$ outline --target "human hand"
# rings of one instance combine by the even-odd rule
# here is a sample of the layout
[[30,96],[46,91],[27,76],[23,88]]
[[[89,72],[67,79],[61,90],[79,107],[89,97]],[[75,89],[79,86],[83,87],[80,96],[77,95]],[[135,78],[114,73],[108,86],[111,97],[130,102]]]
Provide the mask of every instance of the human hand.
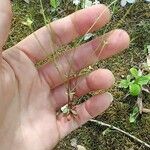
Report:
[[[36,68],[34,64],[45,57],[45,53],[41,49],[34,35],[35,34],[48,53],[53,53],[50,44],[50,35],[46,27],[40,29],[16,45],[3,52],[2,53],[2,48],[7,38],[10,26],[12,13],[11,12],[10,0],[0,0],[0,46],[1,50],[0,57],[0,144],[2,150],[39,150],[52,149],[58,142],[58,141],[93,117],[97,116],[106,110],[110,105],[113,99],[110,93],[106,93],[92,97],[87,101],[75,107],[78,115],[78,119],[72,118],[68,121],[61,113],[57,118],[56,113],[61,107],[67,103],[67,89],[65,88],[65,84],[57,70],[54,62],[45,65],[39,69]],[[59,40],[56,38],[54,42],[59,46],[67,44],[79,36],[84,35],[100,14],[105,11],[102,15],[100,20],[96,23],[92,29],[93,32],[105,25],[110,19],[110,11],[103,5],[98,5],[77,12],[57,21],[51,23],[51,26],[59,38]],[[106,69],[99,69],[84,77],[78,77],[78,84],[76,88],[76,93],[77,97],[80,97],[88,92],[100,89],[108,89],[114,82],[114,78],[111,72]],[[99,57],[100,60],[111,56],[128,47],[129,43],[129,36],[124,30],[116,30],[107,34],[107,41],[108,43]],[[101,38],[97,38],[97,39],[82,45],[77,48],[73,60],[72,67],[74,71],[78,71],[93,62],[98,55],[92,55],[94,50],[100,42]],[[66,56],[61,56],[58,60],[57,63],[60,68],[60,72],[65,79],[65,73],[69,71],[69,65],[66,61]],[[87,57],[91,57],[90,62],[86,62]],[[67,56],[71,58],[71,51]]]

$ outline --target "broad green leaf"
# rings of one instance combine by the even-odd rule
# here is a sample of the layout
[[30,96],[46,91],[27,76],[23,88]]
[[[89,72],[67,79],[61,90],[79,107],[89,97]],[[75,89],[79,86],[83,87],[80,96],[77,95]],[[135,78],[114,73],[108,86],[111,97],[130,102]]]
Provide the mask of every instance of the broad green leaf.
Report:
[[130,114],[129,122],[130,120],[130,123],[135,123],[137,118],[139,115],[139,109],[140,108],[136,107],[132,110],[134,111]]
[[129,86],[130,94],[133,96],[138,96],[140,94],[141,90],[141,89],[140,85],[134,83],[130,85]]
[[130,82],[129,82],[126,80],[121,80],[119,86],[121,88],[128,88]]
[[130,73],[131,73],[133,77],[138,78],[138,70],[137,69],[133,67],[133,68],[130,69]]
[[50,0],[50,3],[52,7],[56,9],[59,5],[59,4],[58,0]]
[[150,81],[148,76],[141,76],[141,77],[137,79],[136,83],[142,85],[140,86],[148,84],[149,80]]

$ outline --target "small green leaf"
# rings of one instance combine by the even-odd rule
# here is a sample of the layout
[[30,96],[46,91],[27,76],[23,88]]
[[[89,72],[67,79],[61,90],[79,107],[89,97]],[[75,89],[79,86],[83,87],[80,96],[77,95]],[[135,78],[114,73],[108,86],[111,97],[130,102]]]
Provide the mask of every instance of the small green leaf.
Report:
[[22,21],[22,24],[29,27],[30,29],[32,26],[33,22],[34,21],[29,18],[28,17],[26,21]]
[[126,80],[121,80],[119,86],[121,88],[128,88],[130,82],[129,82]]
[[137,79],[136,83],[142,86],[143,85],[147,85],[149,81],[150,81],[148,76],[141,76],[141,77]]
[[56,9],[59,5],[59,4],[58,0],[50,0],[50,3],[52,7]]
[[133,96],[138,96],[140,94],[141,90],[141,89],[140,85],[134,83],[130,85],[129,86],[130,94]]
[[150,81],[150,74],[146,75],[144,77],[148,78]]
[[69,113],[69,109],[67,104],[62,107],[61,108],[62,113],[64,114],[68,114]]
[[130,114],[129,122],[130,120],[130,123],[135,123],[137,118],[138,118],[140,111],[139,113],[139,109],[140,108],[136,107],[132,110],[134,111]]
[[133,67],[133,68],[130,69],[130,73],[131,73],[133,77],[137,78],[138,76],[138,70],[137,69]]
[[129,83],[132,78],[132,76],[131,75],[127,75],[127,80]]

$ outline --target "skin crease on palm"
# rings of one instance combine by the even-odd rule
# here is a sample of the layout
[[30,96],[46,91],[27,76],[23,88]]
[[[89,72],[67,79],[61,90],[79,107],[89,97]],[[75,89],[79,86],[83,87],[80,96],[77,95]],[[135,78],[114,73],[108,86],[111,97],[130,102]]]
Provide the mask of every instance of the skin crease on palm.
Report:
[[[97,116],[106,110],[110,105],[113,99],[110,93],[107,92],[101,95],[97,95],[91,98],[87,101],[75,107],[78,114],[78,119],[71,118],[69,121],[61,114],[56,118],[56,114],[57,110],[67,103],[66,88],[57,71],[53,62],[45,65],[39,69],[35,68],[34,62],[41,60],[45,56],[33,34],[32,34],[16,45],[4,51],[2,49],[7,39],[11,24],[12,13],[10,0],[0,0],[0,46],[1,50],[0,57],[0,150],[40,150],[53,149],[59,141],[61,139],[93,117]],[[55,43],[60,46],[70,43],[74,39],[82,35],[84,35],[100,14],[104,11],[100,18],[92,29],[94,31],[104,26],[110,19],[110,10],[104,5],[97,5],[83,10],[81,10],[64,18],[51,23],[51,26],[61,41],[61,43],[56,39]],[[100,89],[108,89],[114,82],[114,78],[111,72],[106,69],[99,69],[86,76],[78,78],[79,83],[76,88],[76,95],[79,97],[91,91],[94,91]],[[120,29],[118,29],[111,32],[107,33],[107,45],[98,59],[103,59],[109,57],[129,47],[129,37],[127,33]],[[78,47],[73,58],[73,66],[74,71],[80,70],[91,63],[96,59],[97,55],[91,55],[93,51],[100,42],[101,38],[99,37],[92,41]],[[44,27],[35,32],[35,33],[41,43],[48,53],[52,52],[49,39],[50,34],[48,32],[46,27]],[[57,63],[60,67],[60,71],[62,75],[69,70],[69,66],[66,62],[66,58],[62,56]],[[91,62],[85,62],[86,57],[91,57]],[[66,56],[70,57],[71,53]]]

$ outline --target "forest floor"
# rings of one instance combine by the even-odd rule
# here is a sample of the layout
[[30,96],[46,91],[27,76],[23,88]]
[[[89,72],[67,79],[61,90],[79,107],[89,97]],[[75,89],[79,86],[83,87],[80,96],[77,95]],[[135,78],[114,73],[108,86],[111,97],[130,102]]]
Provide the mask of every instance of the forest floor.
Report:
[[[102,115],[96,117],[96,119],[115,126],[120,128],[124,130],[146,142],[150,145],[150,114],[142,114],[134,125],[129,122],[129,116],[136,102],[137,97],[129,97],[124,99],[126,93],[122,89],[118,88],[118,83],[122,78],[122,76],[127,76],[131,67],[139,67],[140,63],[146,62],[146,57],[147,53],[144,47],[150,44],[150,3],[147,3],[142,0],[134,4],[129,4],[124,7],[120,7],[120,1],[115,4],[109,9],[114,10],[111,21],[106,31],[110,30],[116,27],[124,29],[130,34],[131,40],[130,46],[127,50],[120,54],[104,61],[101,61],[96,64],[95,67],[102,68],[108,68],[114,73],[116,80],[115,86],[113,86],[110,90],[114,97],[113,105]],[[109,130],[105,127],[103,127],[91,122],[89,122],[84,125],[72,133],[59,143],[55,149],[58,150],[72,150],[73,148],[70,141],[73,137],[77,139],[78,144],[82,145],[88,150],[145,150],[146,148],[142,145],[127,136],[113,130]],[[6,45],[6,48],[10,47],[24,38],[31,33],[30,29],[22,24],[28,17],[32,17],[34,21],[34,30],[35,30],[44,25],[43,17],[40,12],[40,7],[39,2],[35,0],[31,0],[30,4],[28,4],[22,0],[15,0],[13,3],[13,13],[14,11],[12,30],[11,30],[9,39]],[[50,7],[49,0],[43,0],[45,12],[47,18],[61,18],[75,11],[75,5],[71,4],[64,0],[62,2],[57,10],[52,11]],[[143,105],[148,108],[150,108],[150,95],[145,94],[143,101]],[[101,0],[101,3],[108,5],[113,1],[111,0]],[[98,34],[102,34],[102,31],[99,31]]]

